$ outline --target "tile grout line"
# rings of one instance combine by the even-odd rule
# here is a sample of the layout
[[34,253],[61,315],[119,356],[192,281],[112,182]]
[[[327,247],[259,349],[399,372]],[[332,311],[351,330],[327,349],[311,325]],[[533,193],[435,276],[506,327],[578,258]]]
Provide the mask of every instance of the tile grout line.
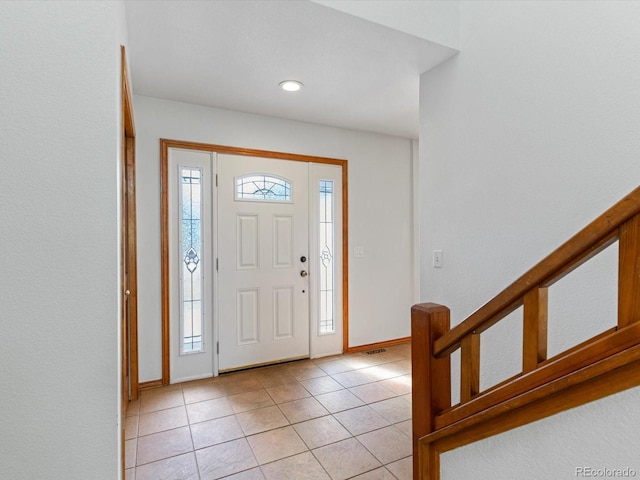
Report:
[[184,395],[184,388],[185,387],[181,386],[181,391],[182,393],[185,412],[185,416],[186,416],[189,429],[190,437],[191,441],[193,458],[195,463],[196,468],[196,472],[198,476],[198,480],[201,480],[202,476],[200,470],[200,466],[198,460],[198,456],[196,455],[195,444],[193,437],[193,434],[191,422],[189,420],[188,412],[186,406],[186,399]]

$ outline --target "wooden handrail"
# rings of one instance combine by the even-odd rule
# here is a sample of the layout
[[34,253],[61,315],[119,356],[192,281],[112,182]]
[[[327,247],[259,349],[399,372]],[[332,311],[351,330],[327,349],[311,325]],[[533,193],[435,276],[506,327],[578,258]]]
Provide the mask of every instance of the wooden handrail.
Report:
[[[440,453],[640,384],[640,186],[625,197],[457,326],[450,330],[449,308],[432,303],[412,307],[412,360],[414,480],[438,480]],[[558,280],[618,240],[618,325],[549,359],[547,353],[548,289]],[[523,305],[522,373],[480,392],[480,343],[481,333]],[[460,404],[451,406],[450,354],[461,347]]]
[[598,253],[615,241],[618,235],[617,229],[625,222],[640,212],[640,187],[638,187],[535,266],[461,323],[449,331],[435,342],[434,352],[437,357],[449,354],[459,348],[461,339],[473,332],[480,333],[522,305],[522,300],[526,292],[536,285],[549,286]]
[[591,364],[602,360],[635,346],[640,338],[640,322],[605,337],[596,342],[588,342],[581,348],[566,356],[562,356],[527,374],[518,376],[496,388],[475,397],[467,402],[462,403],[455,408],[441,410],[435,422],[435,427],[440,428],[492,407],[519,395],[587,367]]

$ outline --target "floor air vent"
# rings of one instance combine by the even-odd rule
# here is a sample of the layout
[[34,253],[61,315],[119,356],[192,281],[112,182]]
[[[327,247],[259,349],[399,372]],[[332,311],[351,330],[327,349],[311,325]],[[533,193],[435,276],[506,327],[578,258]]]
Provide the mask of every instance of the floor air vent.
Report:
[[367,351],[366,354],[370,355],[384,352],[387,351],[383,348],[379,348],[381,349],[370,350],[372,351]]

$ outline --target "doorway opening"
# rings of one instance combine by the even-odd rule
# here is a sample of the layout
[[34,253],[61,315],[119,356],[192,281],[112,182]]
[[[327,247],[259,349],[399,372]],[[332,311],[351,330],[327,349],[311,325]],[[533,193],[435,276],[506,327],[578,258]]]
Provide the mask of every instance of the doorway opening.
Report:
[[340,353],[348,349],[348,229],[347,164],[345,160],[161,139],[162,283],[162,383],[167,384],[215,375],[219,372],[295,359]]

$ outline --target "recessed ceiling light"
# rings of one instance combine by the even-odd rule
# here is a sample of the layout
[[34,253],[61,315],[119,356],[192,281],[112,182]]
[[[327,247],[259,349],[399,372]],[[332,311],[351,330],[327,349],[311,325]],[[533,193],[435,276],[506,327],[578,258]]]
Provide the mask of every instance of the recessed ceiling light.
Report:
[[282,90],[284,90],[288,92],[293,92],[298,91],[304,86],[301,82],[293,80],[288,80],[281,82],[279,85]]

